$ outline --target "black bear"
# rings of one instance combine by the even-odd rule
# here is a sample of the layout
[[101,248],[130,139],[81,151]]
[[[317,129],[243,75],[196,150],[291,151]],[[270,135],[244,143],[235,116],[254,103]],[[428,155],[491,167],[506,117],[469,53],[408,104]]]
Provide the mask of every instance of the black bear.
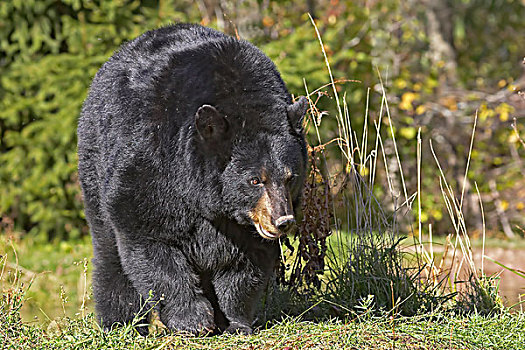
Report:
[[[155,304],[162,322],[170,329],[198,334],[220,331],[250,333],[257,301],[273,270],[280,251],[278,237],[287,234],[294,227],[295,211],[299,204],[307,159],[302,123],[308,103],[303,96],[294,103],[273,62],[252,44],[199,25],[177,24],[150,31],[125,44],[103,65],[94,78],[79,120],[78,131],[79,176],[85,203],[85,213],[92,235],[94,254],[93,286],[97,317],[105,329],[132,321],[147,301]],[[137,331],[147,335],[147,319],[143,319]]]

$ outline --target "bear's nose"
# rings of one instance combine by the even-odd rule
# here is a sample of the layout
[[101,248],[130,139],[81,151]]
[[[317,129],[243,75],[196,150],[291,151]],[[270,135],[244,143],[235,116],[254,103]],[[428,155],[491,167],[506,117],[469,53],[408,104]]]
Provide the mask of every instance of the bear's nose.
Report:
[[277,219],[275,223],[275,225],[278,229],[280,231],[284,233],[288,232],[295,223],[295,220],[293,215],[289,215],[285,216],[282,216]]

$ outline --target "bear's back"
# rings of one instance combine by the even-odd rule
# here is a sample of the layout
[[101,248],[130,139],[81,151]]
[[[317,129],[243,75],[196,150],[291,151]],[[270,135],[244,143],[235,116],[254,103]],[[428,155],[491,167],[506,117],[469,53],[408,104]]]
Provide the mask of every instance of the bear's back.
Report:
[[204,104],[212,104],[239,124],[245,124],[250,121],[243,118],[256,115],[253,111],[268,112],[278,107],[282,108],[291,103],[291,98],[273,62],[254,46],[246,41],[236,39],[209,28],[190,24],[177,24],[150,31],[123,45],[103,66],[95,76],[81,118],[106,118],[117,119],[111,125],[137,125],[145,121],[157,123],[169,122],[169,128],[172,136],[182,125],[187,124],[199,107]]

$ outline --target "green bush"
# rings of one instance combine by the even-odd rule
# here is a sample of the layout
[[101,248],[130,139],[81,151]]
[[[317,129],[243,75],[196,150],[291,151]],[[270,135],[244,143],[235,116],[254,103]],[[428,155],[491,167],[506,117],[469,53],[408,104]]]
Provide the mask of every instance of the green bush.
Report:
[[83,225],[80,192],[76,182],[76,120],[92,76],[101,62],[101,57],[79,57],[68,53],[57,56],[47,56],[27,64],[14,62],[1,79],[3,90],[0,113],[3,122],[0,179],[1,183],[0,194],[2,212],[16,219],[16,227],[33,233],[44,232],[51,236],[78,236]]

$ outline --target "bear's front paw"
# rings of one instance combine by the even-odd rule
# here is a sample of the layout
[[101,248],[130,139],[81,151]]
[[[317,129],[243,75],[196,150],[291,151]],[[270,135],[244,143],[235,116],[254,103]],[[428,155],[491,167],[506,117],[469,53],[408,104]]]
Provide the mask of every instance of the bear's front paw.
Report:
[[245,324],[240,323],[238,322],[232,321],[229,326],[228,326],[224,332],[225,333],[235,334],[248,335],[252,334],[253,332],[252,328]]
[[202,297],[202,300],[195,301],[191,301],[186,305],[180,306],[171,310],[173,312],[164,312],[165,317],[163,317],[163,313],[161,309],[161,319],[169,329],[175,332],[186,332],[195,335],[204,335],[215,332],[216,328],[214,321],[214,312],[212,307],[208,300]]

